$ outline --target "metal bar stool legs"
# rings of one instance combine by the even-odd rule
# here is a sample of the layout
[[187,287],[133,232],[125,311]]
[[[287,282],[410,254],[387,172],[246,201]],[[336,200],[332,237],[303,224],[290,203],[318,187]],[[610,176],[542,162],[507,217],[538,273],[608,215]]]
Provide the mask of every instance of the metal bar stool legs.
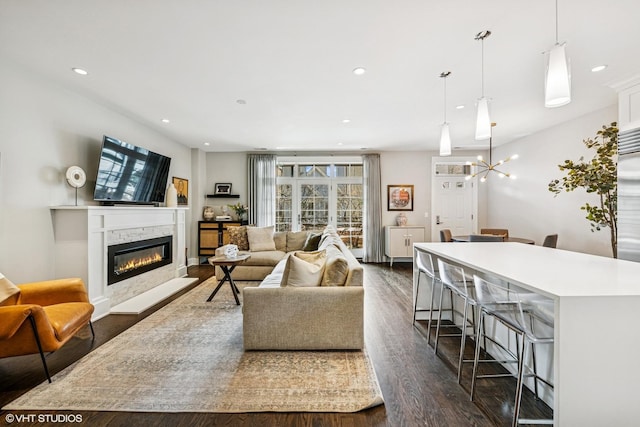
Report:
[[[466,347],[466,340],[468,336],[476,338],[477,334],[475,310],[476,311],[475,289],[461,267],[451,265],[438,259],[438,268],[442,284],[442,289],[440,295],[440,304],[442,307],[443,301],[443,297],[445,288],[449,291],[452,307],[452,318],[455,328],[455,310],[453,304],[453,299],[454,295],[460,297],[463,301],[464,306],[462,314],[462,324],[460,325],[461,333],[447,335],[461,338],[458,358],[457,375],[458,384],[461,382],[463,363],[474,361],[464,359],[464,354]],[[440,328],[442,325],[442,316],[440,311],[438,318],[438,324],[436,328],[436,340],[434,348],[436,355],[440,336],[446,336],[440,334]],[[472,328],[471,334],[466,333],[468,328]],[[471,307],[471,318],[469,318],[469,307]]]
[[[553,424],[553,419],[520,419],[520,413],[525,377],[534,377],[534,394],[538,398],[538,382],[541,381],[553,388],[551,383],[538,375],[535,351],[535,345],[542,344],[553,344],[553,302],[547,299],[543,299],[533,294],[526,294],[521,296],[515,291],[489,282],[474,275],[474,282],[480,308],[480,317],[478,327],[478,337],[486,336],[485,325],[486,317],[490,316],[514,333],[516,337],[516,354],[505,348],[499,342],[489,339],[503,349],[515,359],[506,361],[490,360],[485,361],[501,363],[512,362],[517,363],[515,399],[512,426],[516,427],[520,424]],[[492,378],[504,376],[512,377],[513,373],[485,375],[478,375],[478,368],[480,360],[480,346],[476,345],[470,395],[472,401],[474,397],[477,378]],[[545,325],[551,331],[539,332],[534,330],[534,319]],[[526,363],[529,353],[531,354],[531,368]],[[524,372],[531,371],[530,375]]]

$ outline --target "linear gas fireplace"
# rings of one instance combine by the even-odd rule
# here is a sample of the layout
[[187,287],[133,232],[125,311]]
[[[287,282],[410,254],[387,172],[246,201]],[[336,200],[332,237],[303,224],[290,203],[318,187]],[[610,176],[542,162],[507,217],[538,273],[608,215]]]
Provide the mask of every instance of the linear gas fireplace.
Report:
[[108,246],[108,265],[107,284],[110,285],[152,270],[172,263],[172,246],[173,236],[166,236],[162,237],[120,244],[112,245]]

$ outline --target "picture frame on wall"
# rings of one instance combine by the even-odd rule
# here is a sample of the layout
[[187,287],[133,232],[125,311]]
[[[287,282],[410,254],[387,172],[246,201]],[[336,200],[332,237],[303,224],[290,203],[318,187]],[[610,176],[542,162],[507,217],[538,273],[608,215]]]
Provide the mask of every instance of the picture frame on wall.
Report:
[[231,194],[231,190],[232,184],[230,183],[215,183],[215,189],[214,194]]
[[400,185],[387,185],[387,211],[413,211],[414,201],[414,185],[398,184]]
[[172,177],[172,181],[177,191],[177,199],[178,205],[188,205],[188,189],[189,183],[188,179],[177,177]]

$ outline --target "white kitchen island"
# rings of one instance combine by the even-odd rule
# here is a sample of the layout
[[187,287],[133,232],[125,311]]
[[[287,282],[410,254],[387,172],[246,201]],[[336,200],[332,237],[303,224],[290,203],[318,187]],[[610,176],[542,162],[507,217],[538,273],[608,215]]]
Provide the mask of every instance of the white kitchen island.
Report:
[[636,325],[640,319],[640,263],[517,243],[483,243],[414,243],[414,251],[426,251],[437,257],[459,264],[469,271],[496,277],[555,300],[554,351],[554,424],[561,426],[640,426],[640,328]]

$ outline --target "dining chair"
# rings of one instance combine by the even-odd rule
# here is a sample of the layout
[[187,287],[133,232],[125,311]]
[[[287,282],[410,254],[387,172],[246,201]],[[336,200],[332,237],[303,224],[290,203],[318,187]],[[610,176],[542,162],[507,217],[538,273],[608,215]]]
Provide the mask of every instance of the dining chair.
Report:
[[504,242],[504,237],[500,235],[488,235],[484,234],[476,235],[473,234],[469,236],[469,242]]
[[480,230],[480,234],[500,235],[506,238],[508,238],[509,237],[509,233],[508,229],[492,228],[481,228]]
[[557,246],[558,235],[556,234],[552,234],[546,236],[542,245],[543,247],[556,248]]
[[[458,325],[462,333],[456,334],[440,335],[440,329],[442,326],[442,311],[438,311],[438,318],[436,328],[436,334],[434,348],[434,352],[438,355],[438,345],[440,336],[461,337],[460,348],[458,359],[457,375],[458,383],[461,381],[462,368],[464,362],[473,362],[473,360],[464,360],[464,351],[466,347],[466,340],[467,336],[474,338],[477,336],[476,329],[475,313],[477,304],[475,294],[475,289],[472,280],[467,276],[462,268],[448,263],[438,259],[437,264],[442,286],[440,296],[440,308],[443,303],[443,295],[446,288],[449,293],[453,308],[453,297],[456,296],[462,299],[464,306],[462,315],[463,319],[461,325]],[[454,315],[458,311],[452,308],[452,326],[456,326]],[[467,328],[471,328],[473,332],[467,335]],[[469,318],[469,307],[471,307],[471,318]]]
[[441,242],[453,242],[452,234],[450,230],[451,229],[444,229],[440,230],[440,236]]
[[[540,419],[520,419],[520,408],[524,381],[524,377],[533,377],[536,399],[538,395],[538,383],[542,382],[553,389],[553,384],[538,375],[535,354],[535,344],[553,344],[554,306],[553,300],[531,293],[522,293],[513,289],[507,288],[474,275],[474,281],[476,300],[480,310],[474,359],[470,397],[473,401],[477,380],[482,378],[511,377],[512,373],[498,374],[478,375],[478,368],[480,360],[480,338],[486,343],[486,317],[492,317],[516,334],[516,355],[512,352],[491,338],[490,340],[498,345],[515,359],[510,361],[486,359],[482,362],[497,362],[501,364],[508,362],[517,363],[515,399],[512,423],[513,427],[523,424],[552,424],[554,420]],[[529,353],[531,357],[531,367],[526,363]],[[524,372],[531,371],[530,375]]]

